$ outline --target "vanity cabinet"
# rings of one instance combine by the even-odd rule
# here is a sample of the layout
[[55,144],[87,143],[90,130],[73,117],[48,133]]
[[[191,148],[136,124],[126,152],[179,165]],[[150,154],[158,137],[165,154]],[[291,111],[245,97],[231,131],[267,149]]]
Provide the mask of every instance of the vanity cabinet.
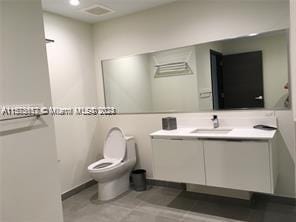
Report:
[[205,160],[206,170],[206,177],[207,185],[211,186],[220,187],[250,191],[254,191],[266,193],[273,193],[272,172],[271,149],[269,142],[265,141],[225,141],[205,140],[204,143]]
[[181,139],[171,138],[152,138],[153,162],[153,172],[154,178],[160,180],[194,184],[233,189],[258,192],[267,193],[274,193],[277,176],[277,156],[275,147],[273,144],[274,140],[245,140],[195,139],[191,139],[185,138]]
[[153,153],[153,174],[154,178],[160,180],[177,182],[186,183],[201,184],[205,184],[204,156],[203,149],[203,144],[200,140],[194,139],[190,140],[184,139],[176,139],[173,138],[169,139],[152,139]]

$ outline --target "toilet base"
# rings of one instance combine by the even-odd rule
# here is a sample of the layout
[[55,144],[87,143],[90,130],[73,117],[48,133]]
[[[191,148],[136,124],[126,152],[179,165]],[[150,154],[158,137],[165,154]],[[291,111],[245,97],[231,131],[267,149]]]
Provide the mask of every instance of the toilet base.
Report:
[[98,199],[104,201],[110,200],[115,198],[121,194],[129,190],[129,179],[130,173],[128,170],[128,172],[124,174],[120,177],[110,181],[101,183],[99,181],[98,186]]

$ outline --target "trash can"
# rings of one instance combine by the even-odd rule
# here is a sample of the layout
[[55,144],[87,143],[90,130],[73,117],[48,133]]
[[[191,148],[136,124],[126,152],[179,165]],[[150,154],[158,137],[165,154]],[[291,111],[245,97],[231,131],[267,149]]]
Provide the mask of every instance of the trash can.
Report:
[[145,191],[147,189],[146,180],[146,170],[142,169],[136,169],[138,170],[133,170],[132,173],[132,181],[134,185],[134,189],[137,191]]

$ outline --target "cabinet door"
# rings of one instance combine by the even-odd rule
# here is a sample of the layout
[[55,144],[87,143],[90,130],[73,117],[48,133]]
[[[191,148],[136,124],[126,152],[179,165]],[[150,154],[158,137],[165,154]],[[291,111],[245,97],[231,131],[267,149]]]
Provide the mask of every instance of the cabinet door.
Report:
[[260,142],[244,141],[240,142],[228,141],[209,141],[204,142],[205,157],[206,179],[207,185],[227,188],[268,193],[272,193],[271,183],[269,146],[268,142]]
[[153,174],[155,179],[178,182],[187,183],[201,184],[205,184],[204,160],[203,145],[202,141],[194,140],[184,140],[162,139],[152,139],[153,155]]

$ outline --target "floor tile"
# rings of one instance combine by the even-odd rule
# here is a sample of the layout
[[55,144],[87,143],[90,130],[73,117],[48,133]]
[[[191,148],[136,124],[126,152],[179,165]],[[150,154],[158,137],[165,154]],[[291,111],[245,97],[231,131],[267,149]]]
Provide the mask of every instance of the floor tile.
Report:
[[75,217],[73,221],[76,222],[97,222],[95,221],[104,222],[118,222],[129,214],[130,214],[131,210],[124,208],[116,206],[109,204],[105,204],[107,205],[91,205],[80,210],[75,213]]
[[188,210],[192,209],[197,199],[197,197],[193,195],[189,192],[184,192],[186,191],[182,192],[177,196],[176,196],[174,200],[173,200],[169,203],[169,207],[177,209]]
[[233,219],[238,220],[247,221],[251,212],[251,210],[247,208],[239,206],[231,205],[223,205],[214,203],[200,202],[196,202],[194,206],[190,211],[202,213],[204,214]]
[[296,204],[288,204],[284,202],[275,201],[271,198],[267,198],[257,197],[251,202],[242,201],[238,200],[188,192],[173,188],[168,188],[155,186],[146,191],[142,192],[129,191],[110,201],[99,201],[97,198],[97,186],[93,186],[63,201],[64,217],[65,222],[164,222],[232,222],[236,221],[253,222],[296,222]]
[[179,222],[180,220],[176,218],[175,219],[173,218],[166,217],[162,215],[151,214],[140,211],[134,210],[126,217],[120,222]]
[[218,217],[210,215],[201,214],[189,212],[190,213],[185,214],[181,222],[240,222],[237,220],[235,220],[227,218]]
[[124,207],[129,209],[133,209],[135,208],[142,203],[142,201],[139,197],[140,193],[135,191],[132,191],[128,192],[115,199],[111,204],[118,206]]

